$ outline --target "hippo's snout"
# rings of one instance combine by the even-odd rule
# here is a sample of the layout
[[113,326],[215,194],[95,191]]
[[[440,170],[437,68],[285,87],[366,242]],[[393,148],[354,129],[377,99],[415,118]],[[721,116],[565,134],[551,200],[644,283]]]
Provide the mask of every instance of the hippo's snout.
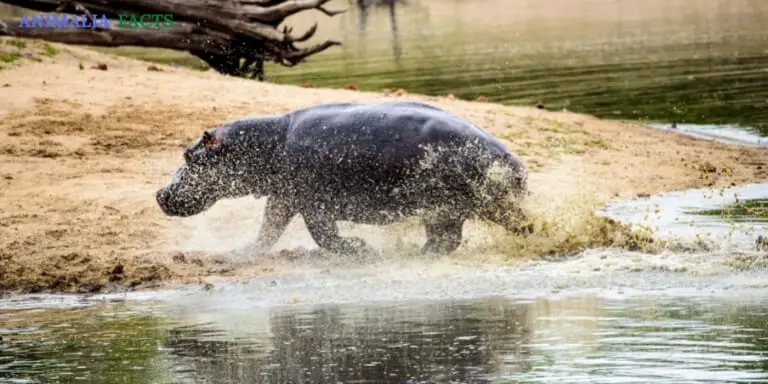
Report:
[[155,197],[158,205],[165,215],[176,217],[188,217],[196,215],[206,210],[215,203],[215,199],[210,199],[202,198],[198,195],[194,195],[191,199],[188,193],[182,193],[174,188],[167,186],[158,190]]
[[156,200],[158,205],[165,215],[170,216],[186,217],[194,214],[197,212],[190,212],[186,204],[180,204],[178,197],[174,197],[168,188],[161,188],[156,193]]
[[170,193],[167,189],[164,188],[160,189],[156,192],[156,200],[159,206],[163,212],[167,215],[171,215],[168,210],[168,201],[170,198]]

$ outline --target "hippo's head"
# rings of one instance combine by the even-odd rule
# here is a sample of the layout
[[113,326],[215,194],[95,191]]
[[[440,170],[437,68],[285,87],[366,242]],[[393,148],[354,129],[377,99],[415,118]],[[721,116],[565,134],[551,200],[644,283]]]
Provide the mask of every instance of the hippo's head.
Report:
[[243,178],[237,171],[234,150],[231,145],[222,139],[222,135],[214,130],[213,133],[206,131],[196,143],[186,149],[184,153],[184,164],[177,168],[170,183],[157,191],[156,196],[157,203],[166,215],[186,217],[198,214],[213,206],[219,199],[240,197],[250,193],[244,184]]

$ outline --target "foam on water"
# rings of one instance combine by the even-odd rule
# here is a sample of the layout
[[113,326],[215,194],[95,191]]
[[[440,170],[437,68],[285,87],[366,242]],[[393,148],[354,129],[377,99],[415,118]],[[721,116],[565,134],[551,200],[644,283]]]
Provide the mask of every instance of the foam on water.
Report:
[[[273,276],[262,276],[239,283],[220,284],[210,291],[194,288],[183,291],[171,291],[161,295],[181,308],[205,309],[212,312],[285,306],[299,306],[327,304],[383,303],[407,301],[434,301],[483,298],[487,297],[522,298],[536,298],[560,295],[602,294],[613,292],[620,295],[635,292],[662,294],[666,292],[688,292],[711,295],[754,290],[765,292],[768,287],[768,278],[760,271],[731,272],[724,266],[729,254],[690,254],[669,252],[653,255],[612,250],[592,250],[560,262],[528,261],[510,265],[468,265],[449,260],[387,262],[355,268],[314,268],[307,266]],[[97,295],[92,298],[99,300],[120,297],[140,300],[154,297],[147,294],[128,293],[124,295]]]

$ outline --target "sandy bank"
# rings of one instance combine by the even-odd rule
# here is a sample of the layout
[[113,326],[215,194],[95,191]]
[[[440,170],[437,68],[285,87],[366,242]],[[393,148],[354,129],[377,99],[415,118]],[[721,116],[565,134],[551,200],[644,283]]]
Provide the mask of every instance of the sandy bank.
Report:
[[[166,218],[156,207],[152,195],[179,162],[182,148],[198,137],[202,130],[241,116],[284,113],[292,109],[327,102],[369,102],[402,99],[424,101],[470,119],[505,141],[532,168],[531,188],[540,201],[558,201],[577,193],[593,197],[596,202],[693,187],[731,185],[768,179],[768,149],[737,148],[675,135],[637,125],[601,120],[586,115],[410,95],[395,96],[342,90],[314,89],[275,85],[161,66],[162,71],[148,71],[146,63],[101,55],[84,49],[56,46],[59,52],[50,56],[36,55],[41,61],[23,59],[3,66],[0,75],[0,291],[93,291],[117,286],[148,287],[174,282],[188,282],[215,276],[245,276],[272,271],[273,267],[256,261],[235,264],[218,252],[179,252],[178,239],[196,235],[181,228],[179,219]],[[97,63],[107,64],[107,71],[90,68]],[[262,212],[253,211],[256,220]],[[541,252],[557,251],[556,247]]]

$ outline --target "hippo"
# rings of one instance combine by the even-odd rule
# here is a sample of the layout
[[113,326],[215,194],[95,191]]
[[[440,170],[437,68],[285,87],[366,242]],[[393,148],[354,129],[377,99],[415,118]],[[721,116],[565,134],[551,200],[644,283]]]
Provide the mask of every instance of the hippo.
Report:
[[285,114],[233,120],[207,131],[183,153],[184,163],[175,170],[171,181],[156,192],[156,202],[167,216],[187,217],[203,213],[218,201],[252,195],[257,198],[267,197],[262,226],[251,249],[268,250],[276,243],[294,216],[300,213],[312,238],[320,248],[339,254],[357,254],[374,251],[362,238],[339,236],[337,221],[377,225],[385,225],[411,217],[419,218],[426,231],[426,241],[420,253],[451,253],[461,245],[463,223],[469,219],[480,219],[492,222],[520,235],[528,235],[532,229],[520,204],[527,194],[527,167],[503,143],[469,121],[428,104],[415,102],[386,102],[373,104],[329,103],[291,111]]

